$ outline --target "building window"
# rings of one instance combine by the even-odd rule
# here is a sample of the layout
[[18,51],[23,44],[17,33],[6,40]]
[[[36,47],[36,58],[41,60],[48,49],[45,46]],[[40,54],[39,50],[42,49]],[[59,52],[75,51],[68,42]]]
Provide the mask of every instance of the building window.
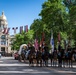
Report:
[[6,41],[1,41],[1,45],[6,45]]
[[3,35],[2,34],[1,39],[6,39],[6,37],[7,36]]
[[1,25],[1,29],[3,30],[4,29],[4,25]]

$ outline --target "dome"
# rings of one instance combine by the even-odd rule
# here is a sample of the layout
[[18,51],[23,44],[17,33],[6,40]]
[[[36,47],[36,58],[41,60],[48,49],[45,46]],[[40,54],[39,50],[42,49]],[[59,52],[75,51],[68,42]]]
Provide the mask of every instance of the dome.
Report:
[[2,19],[3,20],[7,20],[6,15],[5,17],[4,12],[2,12],[1,20]]

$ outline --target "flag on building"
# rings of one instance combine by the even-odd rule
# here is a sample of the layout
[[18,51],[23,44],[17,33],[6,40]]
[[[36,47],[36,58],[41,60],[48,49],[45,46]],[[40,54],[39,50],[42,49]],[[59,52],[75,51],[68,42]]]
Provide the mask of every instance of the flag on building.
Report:
[[11,28],[7,28],[5,34],[8,34],[10,29]]
[[53,36],[53,32],[51,32],[51,38],[50,42],[52,53],[54,50],[54,41]]
[[20,35],[23,31],[23,26],[20,26]]
[[5,34],[7,28],[4,28],[2,31],[3,34]]

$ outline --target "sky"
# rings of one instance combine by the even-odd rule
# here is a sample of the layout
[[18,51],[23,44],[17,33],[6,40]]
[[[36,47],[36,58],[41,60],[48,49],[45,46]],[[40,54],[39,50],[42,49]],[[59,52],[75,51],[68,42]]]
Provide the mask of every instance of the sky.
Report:
[[46,1],[48,0],[0,0],[0,17],[2,15],[2,11],[4,11],[4,13],[7,18],[8,26],[10,28],[10,32],[9,30],[10,34],[14,34],[14,31],[12,30],[13,26],[14,28],[18,27],[18,30],[16,31],[18,34],[20,26],[23,26],[28,25],[28,28],[30,28],[30,26],[33,22],[35,18],[36,19],[40,18],[40,16],[38,16],[40,12],[42,9],[42,4]]

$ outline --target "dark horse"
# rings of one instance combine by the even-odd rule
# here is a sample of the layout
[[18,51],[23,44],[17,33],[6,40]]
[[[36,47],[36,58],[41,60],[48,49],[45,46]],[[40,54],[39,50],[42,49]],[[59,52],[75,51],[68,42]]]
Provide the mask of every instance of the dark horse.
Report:
[[42,54],[43,66],[46,65],[44,66],[48,66],[48,64],[49,54],[48,47],[44,47],[44,52],[43,50]]
[[72,67],[73,61],[72,57],[73,58],[74,51],[73,50],[69,50],[65,53],[68,55],[65,55],[65,59],[67,63],[68,66],[71,67]]
[[34,65],[36,62],[36,54],[35,49],[32,45],[32,47],[30,47],[30,51],[28,56],[29,56],[28,60],[29,58],[29,66],[34,66]]
[[57,50],[55,49],[53,53],[53,57],[52,55],[53,59],[53,66],[56,66],[57,65],[57,61],[58,57],[57,54]]
[[37,64],[38,67],[39,65],[42,66],[42,50],[40,46],[39,49],[36,54]]

